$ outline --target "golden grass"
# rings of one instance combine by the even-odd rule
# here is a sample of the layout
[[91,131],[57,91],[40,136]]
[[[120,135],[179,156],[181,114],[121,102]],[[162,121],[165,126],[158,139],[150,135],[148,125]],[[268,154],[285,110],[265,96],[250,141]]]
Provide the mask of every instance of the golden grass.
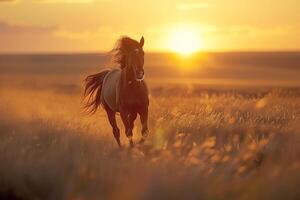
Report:
[[[253,89],[207,89],[191,85],[151,87],[150,124],[150,136],[144,145],[119,150],[114,140],[104,112],[100,110],[95,116],[89,117],[82,113],[80,89],[77,85],[70,87],[63,87],[67,84],[59,80],[59,84],[51,84],[42,88],[30,87],[2,86],[0,92],[0,133],[0,190],[1,198],[42,199],[296,199],[300,197],[298,188],[300,181],[300,147],[299,143],[300,103],[299,89],[267,89],[261,90]],[[138,124],[134,130],[135,142],[140,138],[140,127]],[[121,134],[122,142],[128,146],[125,134]],[[119,126],[123,128],[119,119]]]

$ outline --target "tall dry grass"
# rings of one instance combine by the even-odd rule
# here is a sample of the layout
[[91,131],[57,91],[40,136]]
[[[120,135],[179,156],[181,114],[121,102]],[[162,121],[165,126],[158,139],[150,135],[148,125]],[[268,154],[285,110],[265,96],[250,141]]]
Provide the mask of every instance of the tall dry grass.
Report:
[[[145,144],[120,151],[114,140],[104,112],[100,111],[93,117],[85,116],[80,108],[80,87],[46,87],[42,88],[28,87],[1,87],[0,94],[0,190],[1,198],[32,199],[246,199],[300,199],[298,187],[300,183],[300,135],[299,131],[300,115],[300,89],[295,88],[285,89],[241,89],[219,88],[207,89],[195,86],[183,86],[157,87],[151,88],[150,125],[150,136]],[[137,122],[134,131],[135,141],[140,137],[140,127]],[[122,133],[122,143],[127,144],[126,136]],[[119,125],[124,133],[122,124],[119,119]]]

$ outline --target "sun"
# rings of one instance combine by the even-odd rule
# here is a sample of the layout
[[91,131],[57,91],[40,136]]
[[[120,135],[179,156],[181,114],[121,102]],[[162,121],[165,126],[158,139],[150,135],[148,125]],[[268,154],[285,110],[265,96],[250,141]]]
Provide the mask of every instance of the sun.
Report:
[[188,27],[182,27],[176,29],[170,34],[169,43],[169,49],[174,52],[178,53],[182,55],[189,55],[195,52],[200,50],[202,46],[201,43],[201,39],[200,35],[198,31],[192,28]]

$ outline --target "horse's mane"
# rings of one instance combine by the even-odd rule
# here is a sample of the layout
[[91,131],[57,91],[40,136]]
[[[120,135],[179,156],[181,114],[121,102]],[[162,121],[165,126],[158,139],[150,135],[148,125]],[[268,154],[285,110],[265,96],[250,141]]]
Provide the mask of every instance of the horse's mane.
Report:
[[126,63],[126,56],[128,56],[128,53],[132,51],[134,49],[141,46],[140,45],[139,42],[127,36],[122,36],[117,42],[114,49],[110,52],[113,54],[113,61],[118,64],[119,64],[121,68],[124,68]]

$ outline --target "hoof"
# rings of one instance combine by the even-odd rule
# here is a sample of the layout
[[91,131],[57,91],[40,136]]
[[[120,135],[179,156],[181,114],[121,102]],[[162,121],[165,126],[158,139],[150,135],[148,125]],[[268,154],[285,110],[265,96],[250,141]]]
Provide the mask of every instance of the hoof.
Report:
[[144,143],[148,135],[148,132],[144,133],[146,134],[143,134],[139,142],[140,144]]
[[122,145],[119,139],[117,139],[117,143],[119,148],[122,149]]
[[119,149],[122,150],[123,148],[124,147],[120,144],[118,144]]
[[132,137],[127,138],[129,139],[129,143],[131,148],[134,147],[134,143],[133,142]]
[[135,146],[134,145],[133,141],[130,141],[130,146],[131,148]]
[[145,141],[146,140],[142,137],[139,142],[139,144],[143,144]]

